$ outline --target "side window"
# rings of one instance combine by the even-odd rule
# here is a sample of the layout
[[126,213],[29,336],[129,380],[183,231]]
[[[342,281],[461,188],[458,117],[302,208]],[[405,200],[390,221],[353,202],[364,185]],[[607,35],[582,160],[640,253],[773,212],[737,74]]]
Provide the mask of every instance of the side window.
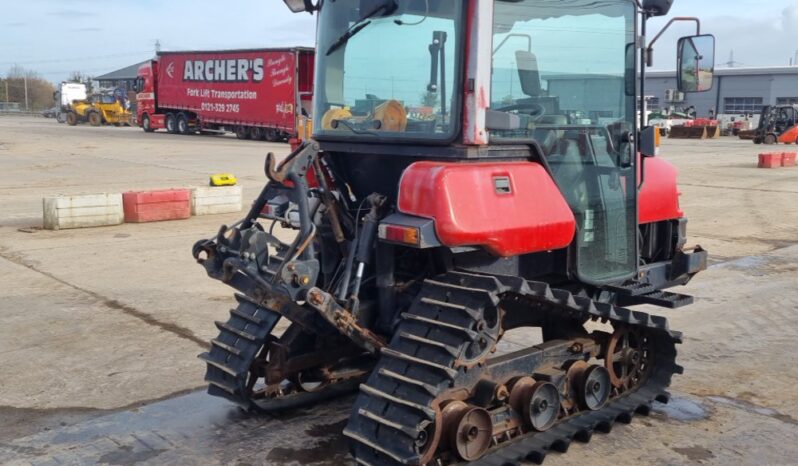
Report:
[[[620,147],[625,133],[633,131],[635,118],[635,86],[633,70],[635,65],[634,30],[634,12],[628,2],[617,0],[603,1],[600,6],[587,5],[564,8],[560,0],[522,0],[511,2],[495,2],[494,20],[491,110],[518,114],[521,121],[520,129],[491,131],[491,140],[537,140],[547,153],[556,152],[565,134],[572,132],[604,133],[610,141],[610,147]],[[592,44],[588,48],[580,44]]]

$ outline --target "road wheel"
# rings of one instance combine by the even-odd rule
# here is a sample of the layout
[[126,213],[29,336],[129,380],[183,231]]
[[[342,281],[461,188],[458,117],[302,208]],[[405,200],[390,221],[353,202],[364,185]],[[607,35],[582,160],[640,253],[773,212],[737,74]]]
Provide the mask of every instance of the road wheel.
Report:
[[72,126],[76,126],[78,123],[78,117],[76,113],[72,111],[71,111],[67,113],[66,117],[66,121],[68,125]]
[[777,143],[777,139],[775,135],[771,134],[768,134],[764,139],[764,144],[768,145],[772,145]]
[[151,122],[149,117],[146,113],[142,118],[142,126],[141,124],[142,129],[146,132],[153,132],[154,130],[152,129]]
[[56,120],[57,122],[62,124],[66,122],[67,117],[68,113],[66,113],[59,111],[56,115]]
[[236,137],[239,139],[249,139],[250,135],[250,132],[248,127],[244,126],[238,126],[235,131]]
[[177,123],[175,115],[172,113],[167,113],[165,120],[165,124],[167,132],[171,134],[177,134]]
[[88,120],[91,126],[101,126],[103,122],[101,114],[95,111],[88,114]]
[[189,125],[188,116],[184,113],[180,112],[177,117],[177,131],[179,134],[186,135],[190,134],[191,132]]

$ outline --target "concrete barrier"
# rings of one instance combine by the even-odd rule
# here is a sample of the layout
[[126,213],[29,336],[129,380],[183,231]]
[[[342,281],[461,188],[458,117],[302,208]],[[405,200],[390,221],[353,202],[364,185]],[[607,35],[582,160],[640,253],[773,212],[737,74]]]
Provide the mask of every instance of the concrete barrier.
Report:
[[124,218],[122,195],[118,193],[103,193],[101,194],[93,194],[66,196],[62,195],[43,198],[43,225],[45,229],[55,230],[116,225],[123,224]]
[[191,217],[191,209],[190,205],[191,193],[189,189],[171,189],[166,190],[135,192],[127,192],[122,195],[123,199],[125,222],[132,223],[139,223],[183,219]]
[[783,153],[760,153],[759,155],[758,168],[778,168],[782,167],[783,159]]
[[224,186],[220,187],[195,187],[191,188],[192,192],[191,201],[191,215],[207,215],[238,212],[242,211],[242,191],[240,186]]
[[794,152],[783,152],[782,155],[782,167],[796,167],[796,158],[798,155],[798,153]]

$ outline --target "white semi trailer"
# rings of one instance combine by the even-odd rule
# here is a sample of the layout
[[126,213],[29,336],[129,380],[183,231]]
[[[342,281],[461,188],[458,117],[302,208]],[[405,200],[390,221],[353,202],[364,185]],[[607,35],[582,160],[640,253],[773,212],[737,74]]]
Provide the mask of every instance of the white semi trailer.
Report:
[[62,82],[54,94],[56,113],[56,118],[59,123],[63,123],[66,122],[66,116],[71,107],[73,101],[87,99],[87,90],[86,85],[82,83],[66,82]]

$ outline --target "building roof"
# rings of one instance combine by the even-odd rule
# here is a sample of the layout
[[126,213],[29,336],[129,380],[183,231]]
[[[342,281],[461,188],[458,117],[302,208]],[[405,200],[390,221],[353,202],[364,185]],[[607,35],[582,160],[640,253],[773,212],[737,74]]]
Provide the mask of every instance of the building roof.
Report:
[[[798,75],[798,66],[775,66],[771,67],[746,67],[724,68],[715,68],[715,76],[750,76],[773,75]],[[668,70],[666,71],[648,71],[646,76],[652,78],[672,78],[676,76],[676,70]]]
[[136,79],[138,75],[138,70],[141,65],[149,62],[149,60],[142,62],[99,76],[95,77],[94,80],[101,81],[106,81],[129,80]]

